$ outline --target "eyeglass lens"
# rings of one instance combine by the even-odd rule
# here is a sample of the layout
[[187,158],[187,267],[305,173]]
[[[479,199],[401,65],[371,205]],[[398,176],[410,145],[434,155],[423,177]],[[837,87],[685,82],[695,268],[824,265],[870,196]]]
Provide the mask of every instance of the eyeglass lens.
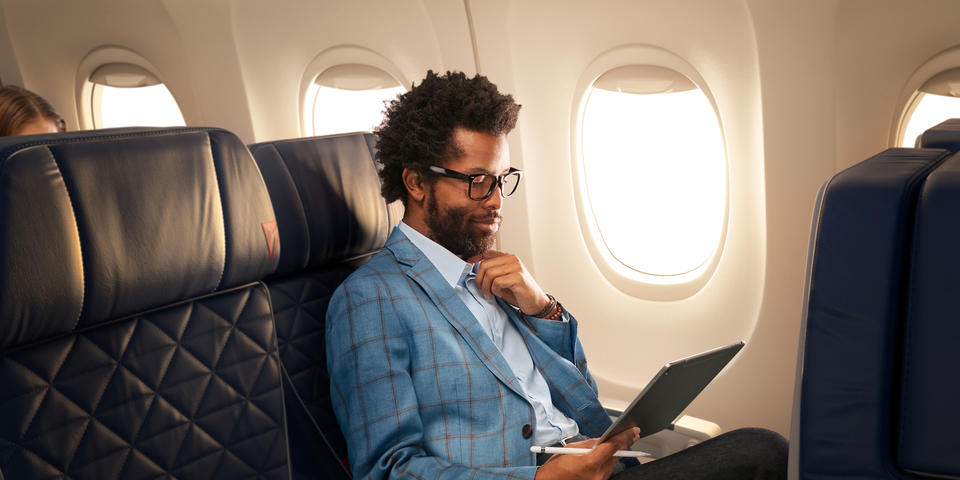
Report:
[[[494,175],[478,175],[470,184],[469,194],[470,198],[477,200],[481,200],[489,196],[493,191],[496,186],[498,177]],[[503,196],[507,197],[513,194],[516,190],[521,176],[519,172],[513,172],[502,177],[501,190]]]

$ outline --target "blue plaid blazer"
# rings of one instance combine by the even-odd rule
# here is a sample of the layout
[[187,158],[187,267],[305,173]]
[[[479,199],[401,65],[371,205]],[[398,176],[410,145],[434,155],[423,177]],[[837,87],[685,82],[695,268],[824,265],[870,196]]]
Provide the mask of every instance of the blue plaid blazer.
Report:
[[[394,229],[384,249],[351,275],[333,294],[326,317],[326,340],[333,409],[347,441],[351,467],[356,478],[458,479],[463,478],[534,478],[536,471],[535,455],[531,453],[536,417],[509,365],[473,315],[431,263],[399,229]],[[611,423],[597,398],[596,385],[587,368],[584,352],[577,336],[577,321],[569,315],[566,323],[518,315],[517,310],[500,300],[501,305],[522,335],[535,364],[547,382],[555,405],[578,423],[582,434],[598,437]]]

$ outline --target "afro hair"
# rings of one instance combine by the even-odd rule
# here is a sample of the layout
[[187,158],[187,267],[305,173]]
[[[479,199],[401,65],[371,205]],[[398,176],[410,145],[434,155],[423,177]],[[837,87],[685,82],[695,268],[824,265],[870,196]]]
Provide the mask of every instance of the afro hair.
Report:
[[479,75],[469,78],[463,72],[449,72],[441,76],[430,70],[421,83],[388,104],[383,122],[373,131],[377,137],[377,159],[382,166],[380,173],[383,197],[389,202],[399,199],[406,204],[407,192],[402,179],[402,170],[408,168],[424,171],[430,165],[440,165],[444,160],[462,155],[453,138],[454,129],[460,128],[496,136],[508,133],[515,127],[520,107],[510,95],[501,94],[486,77]]

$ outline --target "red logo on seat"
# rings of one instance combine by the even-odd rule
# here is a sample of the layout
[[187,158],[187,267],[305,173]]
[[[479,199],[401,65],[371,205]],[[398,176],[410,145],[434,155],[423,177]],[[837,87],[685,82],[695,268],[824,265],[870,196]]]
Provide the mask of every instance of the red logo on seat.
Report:
[[276,254],[279,241],[278,230],[276,220],[272,221],[261,223],[262,228],[265,236],[268,254],[268,259],[272,260]]

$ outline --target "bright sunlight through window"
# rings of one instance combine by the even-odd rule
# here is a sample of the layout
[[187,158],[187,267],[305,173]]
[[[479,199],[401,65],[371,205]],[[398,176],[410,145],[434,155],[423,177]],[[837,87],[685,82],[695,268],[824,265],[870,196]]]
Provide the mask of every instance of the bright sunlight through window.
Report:
[[726,156],[721,130],[714,109],[702,91],[695,87],[681,92],[637,94],[592,87],[585,108],[582,127],[583,165],[589,200],[599,233],[611,254],[619,261],[634,270],[653,275],[678,275],[695,270],[710,259],[720,244],[726,212]]
[[920,93],[921,97],[908,122],[901,145],[903,147],[913,147],[918,136],[928,129],[948,119],[955,118],[960,118],[960,98],[926,93]]
[[313,110],[313,135],[324,135],[362,131],[371,131],[382,122],[386,102],[396,99],[397,95],[406,91],[400,86],[389,88],[366,90],[348,90],[322,86],[318,85]]
[[155,127],[178,126],[185,126],[185,121],[175,100],[166,87],[161,83],[156,85],[134,88],[120,88],[103,85],[95,85],[99,90],[100,106],[99,111],[100,115],[96,123],[99,128],[105,128],[135,126],[151,126]]

